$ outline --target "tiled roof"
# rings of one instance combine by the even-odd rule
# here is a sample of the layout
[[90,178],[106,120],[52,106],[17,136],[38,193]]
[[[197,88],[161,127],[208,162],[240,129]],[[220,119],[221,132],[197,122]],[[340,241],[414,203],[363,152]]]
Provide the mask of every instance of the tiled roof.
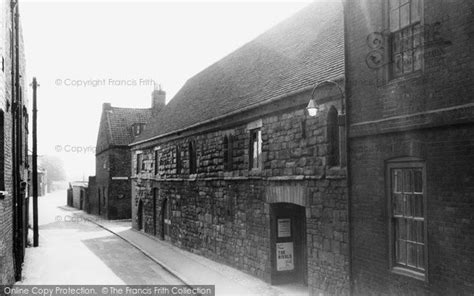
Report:
[[[148,124],[152,116],[152,109],[122,108],[109,106],[109,107],[103,110],[102,115],[96,152],[100,152],[108,148],[113,145],[128,145],[134,140],[134,136],[132,132],[132,125],[136,123],[143,123]],[[149,127],[145,126],[145,130]]]
[[160,117],[153,119],[149,127],[133,142],[139,142],[182,129],[252,106],[277,97],[309,88],[319,81],[342,78],[344,74],[344,60],[343,17],[342,2],[315,2],[309,5],[293,16],[289,18],[191,78],[185,84],[161,112]]

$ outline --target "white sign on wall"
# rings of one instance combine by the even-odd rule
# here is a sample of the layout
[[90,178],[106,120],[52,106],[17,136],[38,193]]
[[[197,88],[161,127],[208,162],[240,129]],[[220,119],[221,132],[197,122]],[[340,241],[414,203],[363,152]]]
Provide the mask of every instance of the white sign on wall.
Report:
[[286,242],[284,243],[278,243],[276,244],[277,260],[277,271],[289,271],[294,270],[294,261],[293,242]]
[[278,230],[278,238],[291,237],[291,219],[287,218],[283,219],[278,219],[278,224],[277,222]]

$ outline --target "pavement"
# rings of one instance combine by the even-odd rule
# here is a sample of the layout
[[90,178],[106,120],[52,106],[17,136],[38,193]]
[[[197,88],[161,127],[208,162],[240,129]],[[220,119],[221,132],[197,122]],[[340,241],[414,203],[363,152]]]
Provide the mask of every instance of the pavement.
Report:
[[299,296],[308,295],[308,291],[307,287],[300,285],[295,285],[273,286],[261,280],[229,266],[213,261],[204,257],[181,249],[168,242],[164,241],[140,231],[131,228],[130,222],[105,220],[93,215],[90,215],[82,211],[74,211],[74,214],[81,219],[88,220],[113,233],[132,245],[188,285],[216,285],[216,295],[248,295],[271,296]]
[[65,205],[66,201],[66,191],[59,191],[39,198],[39,212],[40,246],[36,248],[27,248],[22,280],[14,285],[162,285],[215,285],[217,295],[302,296],[308,295],[308,288],[301,285],[293,285],[273,286],[257,278],[231,267],[181,249],[146,233],[132,229],[130,220],[116,221],[106,220]]

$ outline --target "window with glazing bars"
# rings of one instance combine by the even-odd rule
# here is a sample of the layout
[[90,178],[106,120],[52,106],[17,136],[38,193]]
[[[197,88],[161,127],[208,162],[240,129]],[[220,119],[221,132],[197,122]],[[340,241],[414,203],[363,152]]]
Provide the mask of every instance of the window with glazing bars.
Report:
[[425,217],[426,195],[424,183],[424,169],[421,165],[411,167],[394,167],[390,169],[391,179],[391,223],[393,238],[392,243],[393,267],[401,267],[425,274],[426,268],[426,224]]
[[422,12],[422,0],[389,0],[389,18],[391,49],[391,77],[396,78],[422,69],[423,57],[423,51],[422,47],[423,39],[421,20]]

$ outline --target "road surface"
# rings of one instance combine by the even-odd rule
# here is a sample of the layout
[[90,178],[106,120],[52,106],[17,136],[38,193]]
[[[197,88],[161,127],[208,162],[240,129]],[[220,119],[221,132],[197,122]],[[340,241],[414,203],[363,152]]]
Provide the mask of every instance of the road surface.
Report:
[[92,223],[75,217],[71,211],[66,207],[66,190],[61,190],[39,198],[39,212],[40,246],[36,248],[27,248],[23,274],[23,279],[19,284],[35,285],[42,284],[59,285],[64,284],[75,285],[92,284],[109,285],[177,285],[182,284],[180,281],[138,250],[120,238]]

